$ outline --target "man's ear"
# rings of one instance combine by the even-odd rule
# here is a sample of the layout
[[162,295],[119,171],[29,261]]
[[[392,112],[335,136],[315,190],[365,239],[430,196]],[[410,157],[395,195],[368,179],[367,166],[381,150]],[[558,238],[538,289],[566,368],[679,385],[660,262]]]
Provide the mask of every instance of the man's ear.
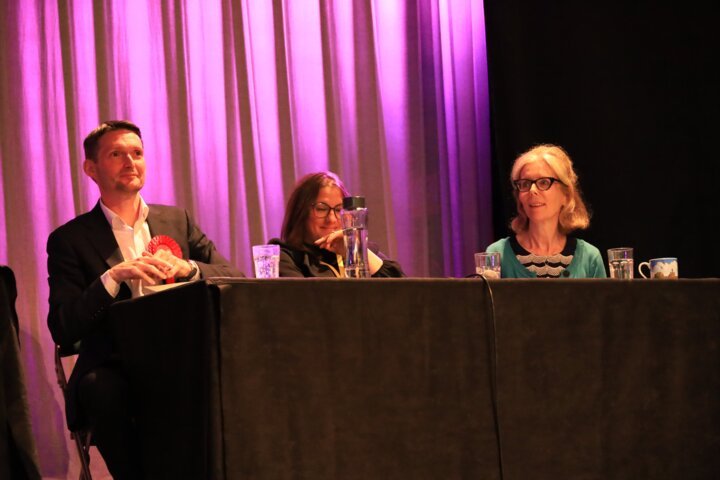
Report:
[[96,170],[97,166],[96,162],[89,159],[85,159],[83,166],[84,173],[94,181],[97,183],[96,174]]

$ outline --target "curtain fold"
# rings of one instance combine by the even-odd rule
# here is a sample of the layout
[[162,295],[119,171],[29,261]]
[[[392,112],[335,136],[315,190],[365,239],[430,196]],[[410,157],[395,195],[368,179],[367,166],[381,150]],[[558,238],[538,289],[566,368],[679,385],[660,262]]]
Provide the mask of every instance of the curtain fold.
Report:
[[475,0],[357,1],[308,0],[268,1],[239,0],[93,1],[10,0],[0,3],[0,161],[0,263],[10,265],[18,277],[22,343],[35,431],[45,476],[64,479],[75,466],[62,424],[63,405],[52,372],[52,341],[45,325],[48,295],[45,244],[50,231],[95,205],[98,190],[82,170],[84,136],[102,120],[124,118],[137,123],[143,131],[148,173],[143,195],[147,202],[174,204],[188,208],[222,253],[248,274],[252,274],[251,247],[279,235],[285,203],[296,179],[309,172],[329,169],[339,174],[352,193],[368,197],[371,238],[412,276],[463,276],[473,272],[472,254],[493,241],[491,214],[489,122],[483,5]]

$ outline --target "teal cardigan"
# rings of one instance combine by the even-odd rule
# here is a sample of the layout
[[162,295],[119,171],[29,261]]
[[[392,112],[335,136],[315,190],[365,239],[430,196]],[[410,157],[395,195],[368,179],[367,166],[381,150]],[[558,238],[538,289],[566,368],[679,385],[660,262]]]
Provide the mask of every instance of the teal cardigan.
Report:
[[[596,247],[578,238],[576,248],[572,261],[565,271],[568,273],[566,278],[606,278],[607,276],[601,253]],[[487,252],[499,252],[501,255],[501,278],[537,278],[535,274],[523,266],[518,260],[512,248],[508,237],[499,240],[487,247]]]

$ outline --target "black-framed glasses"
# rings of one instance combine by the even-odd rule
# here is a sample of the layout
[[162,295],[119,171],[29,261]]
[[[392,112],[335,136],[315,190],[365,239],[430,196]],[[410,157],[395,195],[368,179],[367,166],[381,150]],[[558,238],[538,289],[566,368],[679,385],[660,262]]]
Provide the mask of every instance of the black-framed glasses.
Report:
[[323,202],[318,202],[311,204],[311,209],[315,217],[320,218],[327,218],[330,214],[331,211],[335,213],[335,217],[339,219],[342,208],[342,203],[332,207]]
[[525,192],[529,191],[534,183],[539,191],[546,191],[556,182],[564,186],[564,183],[557,178],[549,177],[542,177],[534,180],[526,179],[520,179],[513,181],[513,184],[516,189],[521,192]]

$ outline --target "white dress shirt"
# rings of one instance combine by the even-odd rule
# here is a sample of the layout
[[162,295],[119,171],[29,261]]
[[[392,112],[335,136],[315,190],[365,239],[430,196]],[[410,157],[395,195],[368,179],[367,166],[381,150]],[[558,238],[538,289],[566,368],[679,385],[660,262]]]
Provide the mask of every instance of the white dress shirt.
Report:
[[[100,200],[100,206],[112,229],[115,238],[120,248],[124,260],[126,261],[135,259],[141,256],[146,249],[151,239],[150,231],[147,221],[149,208],[142,198],[140,197],[139,213],[133,226],[127,224],[116,214],[103,204],[102,200]],[[118,294],[120,289],[120,285],[110,277],[108,269],[101,277],[101,281],[110,295],[115,298]],[[138,279],[134,279],[126,281],[131,290],[133,298],[143,295],[142,290],[142,280]]]

